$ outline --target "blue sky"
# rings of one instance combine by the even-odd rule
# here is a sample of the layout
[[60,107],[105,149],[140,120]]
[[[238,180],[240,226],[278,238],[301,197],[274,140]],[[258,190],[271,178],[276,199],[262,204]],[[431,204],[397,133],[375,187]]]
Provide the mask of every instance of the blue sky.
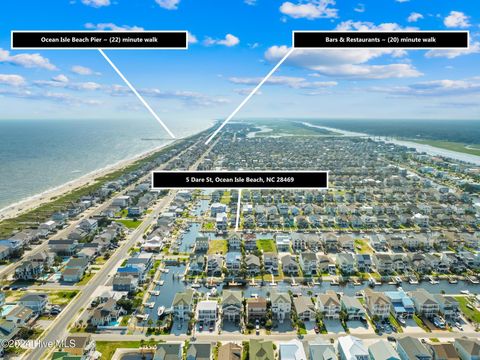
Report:
[[292,30],[392,30],[409,29],[432,30],[471,30],[471,50],[439,51],[412,50],[408,51],[365,49],[353,50],[296,50],[274,76],[242,110],[237,117],[383,118],[387,119],[416,118],[478,119],[480,111],[480,6],[473,0],[381,0],[340,1],[326,0],[85,0],[26,1],[19,0],[0,4],[0,118],[150,118],[149,114],[126,88],[115,72],[95,50],[77,51],[10,51],[10,30],[70,30],[103,29],[187,30],[194,36],[188,51],[121,51],[111,50],[107,52],[112,60],[174,131],[177,122],[188,119],[207,125],[215,119],[226,118],[290,47]]

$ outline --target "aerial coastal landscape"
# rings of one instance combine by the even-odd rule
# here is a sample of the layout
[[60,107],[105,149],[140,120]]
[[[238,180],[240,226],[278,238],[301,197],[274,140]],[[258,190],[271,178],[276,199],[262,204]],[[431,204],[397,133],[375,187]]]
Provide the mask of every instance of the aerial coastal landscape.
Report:
[[[210,129],[170,145],[25,214],[0,222],[2,237],[2,291],[4,320],[16,325],[12,331],[26,339],[56,340],[61,334],[82,345],[55,349],[53,356],[72,351],[109,358],[114,356],[154,358],[160,352],[179,353],[193,350],[210,354],[227,352],[276,354],[292,347],[301,352],[315,354],[348,350],[352,343],[365,354],[387,351],[395,354],[405,347],[425,351],[454,351],[475,345],[480,325],[480,312],[478,306],[480,255],[478,180],[480,168],[473,164],[427,154],[371,137],[347,136],[330,130],[311,128],[298,121],[248,120],[231,122],[208,147],[204,143]],[[334,168],[328,190],[242,190],[229,189],[150,192],[149,171],[158,168],[166,170],[317,170]],[[235,232],[235,214],[240,203],[240,230]],[[34,358],[41,358],[47,350],[39,348],[30,351]],[[14,354],[21,354],[26,349],[8,348]],[[273,121],[276,135],[267,136]]]
[[480,360],[480,8],[475,0],[359,0],[135,0],[15,0],[0,3],[0,360]]

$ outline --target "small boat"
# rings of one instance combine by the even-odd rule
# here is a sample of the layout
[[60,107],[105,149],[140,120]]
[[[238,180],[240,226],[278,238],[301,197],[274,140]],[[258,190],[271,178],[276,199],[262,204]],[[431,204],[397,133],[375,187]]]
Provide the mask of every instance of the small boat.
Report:
[[396,275],[395,280],[397,284],[401,284],[402,282],[402,280],[400,276],[397,276]]
[[338,280],[334,279],[333,278],[330,282],[330,285],[333,286],[338,286],[339,284]]
[[409,284],[416,285],[414,284],[418,284],[418,281],[416,277],[412,276],[409,278]]
[[164,314],[165,310],[165,306],[160,306],[157,311],[158,318],[159,317],[160,317]]
[[163,269],[162,271],[165,273],[169,273],[169,269]]
[[457,278],[455,277],[450,277],[448,281],[450,284],[457,284],[458,282]]
[[253,292],[250,296],[252,298],[256,298],[254,299],[258,298],[258,294],[254,293]]
[[435,284],[439,284],[439,281],[437,280],[432,276],[430,276],[429,279],[430,284],[435,285]]
[[191,283],[191,288],[199,288],[202,286],[198,283],[193,283],[192,285]]
[[146,306],[151,309],[154,308],[155,304],[154,302],[149,302],[151,303],[147,303]]
[[152,290],[151,289],[150,294],[154,296],[158,296],[160,295],[160,291],[156,290]]
[[159,280],[158,283],[158,285],[163,286],[164,284],[164,280]]
[[470,291],[468,290],[461,290],[460,293],[464,295],[470,295]]

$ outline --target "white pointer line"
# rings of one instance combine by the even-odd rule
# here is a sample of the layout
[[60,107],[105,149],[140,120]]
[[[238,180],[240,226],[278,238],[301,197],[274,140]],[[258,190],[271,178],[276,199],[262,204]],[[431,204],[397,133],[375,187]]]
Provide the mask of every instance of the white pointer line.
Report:
[[113,63],[110,59],[104,52],[102,49],[98,49],[98,50],[101,54],[112,67],[115,71],[137,97],[140,101],[146,108],[151,114],[160,124],[170,136],[171,138],[175,139],[174,135],[160,118],[150,106],[125,77],[120,71]]
[[242,190],[240,189],[239,188],[238,195],[237,209],[236,214],[236,220],[235,231],[237,232],[239,229],[240,218],[241,196]]
[[283,62],[287,59],[289,55],[293,52],[294,48],[292,47],[284,56],[271,70],[262,80],[239,105],[225,120],[221,125],[209,138],[205,143],[207,145],[237,113],[250,99],[260,88],[273,74]]

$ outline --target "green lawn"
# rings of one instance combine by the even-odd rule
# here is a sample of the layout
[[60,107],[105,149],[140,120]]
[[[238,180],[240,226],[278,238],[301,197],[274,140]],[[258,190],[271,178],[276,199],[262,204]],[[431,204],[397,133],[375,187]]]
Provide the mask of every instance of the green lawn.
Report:
[[203,223],[203,229],[206,230],[211,230],[215,229],[215,223],[213,222],[207,222]]
[[260,251],[267,252],[272,252],[277,253],[277,250],[276,245],[273,239],[260,239],[256,241],[257,247]]
[[65,290],[63,291],[59,291],[49,292],[48,295],[48,299],[49,303],[56,305],[66,305],[75,297],[78,292],[79,291],[75,290],[69,291]]
[[139,220],[136,220],[121,219],[115,221],[124,225],[129,229],[135,229],[143,222]]
[[227,240],[211,240],[210,239],[209,244],[208,254],[212,254],[221,253],[222,255],[227,253],[228,249],[228,244]]
[[[107,360],[112,358],[114,353],[115,353],[116,349],[121,348],[138,348],[142,345],[140,341],[117,341],[113,342],[105,341],[96,341],[96,347],[97,351],[101,352],[102,355],[100,359],[103,360]],[[149,342],[148,341],[143,344],[148,346]]]
[[76,285],[83,286],[81,285],[86,285],[94,275],[96,273],[91,272],[90,273],[86,273],[82,278]]
[[467,303],[472,305],[468,298],[464,296],[459,296],[454,298],[459,302],[459,307],[463,314],[471,321],[475,323],[480,323],[480,311],[479,311],[474,308],[474,310],[471,309],[467,307]]
[[363,254],[372,254],[373,252],[372,248],[368,245],[367,241],[363,239],[356,239],[354,242],[355,247],[358,253]]
[[478,144],[468,145],[462,143],[445,141],[435,140],[419,140],[415,139],[411,141],[432,146],[435,147],[463,153],[471,154],[473,155],[480,156],[480,148]]

